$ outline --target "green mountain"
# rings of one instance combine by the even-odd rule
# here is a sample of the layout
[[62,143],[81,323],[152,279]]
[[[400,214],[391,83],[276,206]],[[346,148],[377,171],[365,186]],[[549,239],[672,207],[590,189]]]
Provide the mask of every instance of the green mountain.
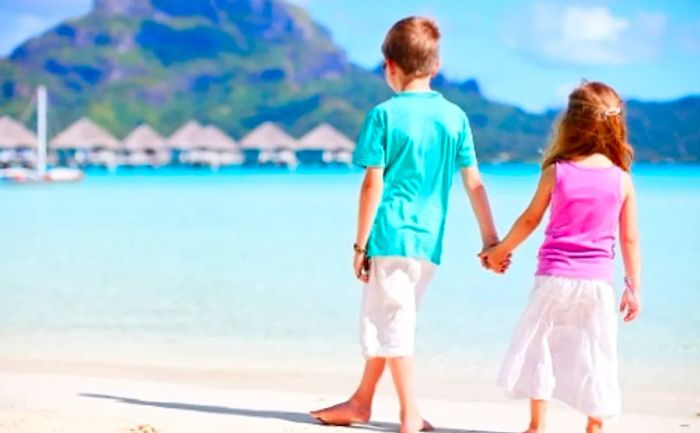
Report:
[[[366,110],[391,94],[379,73],[353,65],[332,39],[329,31],[313,21],[303,9],[277,0],[96,0],[92,11],[83,17],[62,23],[16,48],[8,58],[0,60],[0,112],[32,122],[30,99],[37,84],[48,85],[51,105],[50,127],[54,133],[82,115],[87,115],[121,137],[143,120],[154,126],[166,135],[190,118],[219,126],[237,138],[266,119],[276,121],[298,136],[325,120],[352,137],[356,135]],[[535,159],[546,140],[554,113],[533,114],[509,105],[492,102],[483,97],[476,81],[455,82],[438,75],[434,86],[465,109],[471,119],[482,159]],[[699,132],[693,125],[700,119],[700,97],[665,103],[630,102],[629,111],[632,139],[644,159],[655,160],[670,159],[697,161],[700,157]]]

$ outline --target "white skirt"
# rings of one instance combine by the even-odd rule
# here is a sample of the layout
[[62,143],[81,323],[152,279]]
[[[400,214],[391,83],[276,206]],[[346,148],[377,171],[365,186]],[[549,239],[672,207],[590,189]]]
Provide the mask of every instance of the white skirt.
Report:
[[547,276],[537,276],[528,304],[517,325],[499,373],[499,384],[505,388],[508,396],[512,398],[527,398],[547,400],[554,398],[564,402],[585,415],[602,419],[615,418],[620,412],[620,392],[618,378],[617,339],[617,321],[613,287],[606,281]]

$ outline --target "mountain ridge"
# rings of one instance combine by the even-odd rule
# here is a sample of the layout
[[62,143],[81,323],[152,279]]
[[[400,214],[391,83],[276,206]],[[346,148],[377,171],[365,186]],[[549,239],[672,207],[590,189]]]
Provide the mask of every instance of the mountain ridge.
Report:
[[[344,50],[335,44],[328,29],[314,21],[302,8],[277,0],[96,0],[92,10],[84,16],[64,21],[18,46],[8,57],[0,60],[0,114],[18,115],[25,111],[34,88],[40,83],[49,86],[54,132],[85,114],[121,138],[140,122],[152,124],[160,133],[169,134],[190,118],[218,126],[237,138],[264,121],[276,121],[297,137],[325,121],[354,138],[367,110],[391,95],[379,70],[368,70],[350,62]],[[462,107],[470,117],[481,156],[491,160],[532,160],[538,158],[538,150],[544,146],[556,112],[534,113],[484,97],[476,80],[452,81],[441,74],[434,78],[434,88]],[[700,97],[692,96],[659,104],[629,100],[628,109],[631,137],[641,159],[700,161],[700,139],[691,124],[700,120]]]

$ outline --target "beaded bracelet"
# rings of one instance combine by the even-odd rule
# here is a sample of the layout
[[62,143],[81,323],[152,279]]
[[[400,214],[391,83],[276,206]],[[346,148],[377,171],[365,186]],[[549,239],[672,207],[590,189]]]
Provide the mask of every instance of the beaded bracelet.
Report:
[[632,278],[626,277],[625,276],[624,281],[625,289],[630,291],[631,293],[636,294],[638,293],[638,288],[636,284],[632,284],[634,283]]
[[366,254],[367,250],[356,243],[353,244],[353,249],[356,253],[361,254]]

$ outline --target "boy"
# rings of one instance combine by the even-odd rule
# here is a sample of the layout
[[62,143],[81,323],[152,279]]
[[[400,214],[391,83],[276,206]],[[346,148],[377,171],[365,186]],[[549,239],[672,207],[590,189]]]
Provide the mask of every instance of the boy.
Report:
[[311,412],[312,416],[325,424],[340,425],[365,423],[369,420],[375,388],[388,363],[400,402],[401,433],[431,430],[432,426],[421,418],[414,393],[413,376],[413,355],[417,309],[422,295],[440,261],[448,199],[454,172],[459,168],[481,231],[484,249],[498,242],[486,193],[479,175],[468,118],[463,111],[429,87],[439,67],[439,30],[432,20],[419,17],[409,17],[398,22],[390,29],[381,48],[385,59],[383,67],[387,83],[396,95],[369,111],[359,137],[353,160],[355,164],[366,168],[360,196],[358,225],[353,264],[356,277],[365,283],[362,303],[360,332],[362,349],[366,360],[364,373],[358,389],[348,401],[325,409]]

